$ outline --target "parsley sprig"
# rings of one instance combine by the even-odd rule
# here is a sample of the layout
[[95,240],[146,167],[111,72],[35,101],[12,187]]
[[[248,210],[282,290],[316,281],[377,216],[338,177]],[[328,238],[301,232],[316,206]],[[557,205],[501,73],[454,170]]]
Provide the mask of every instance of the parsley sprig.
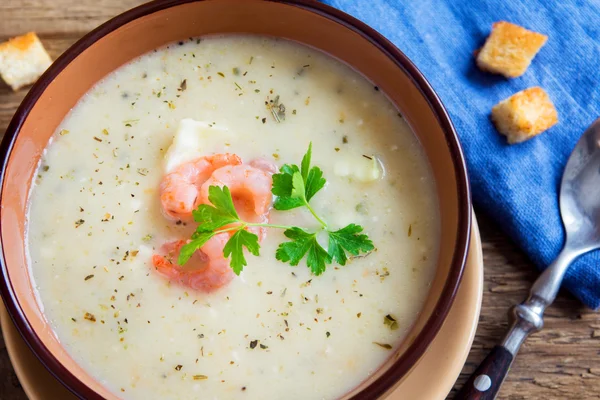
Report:
[[300,168],[296,165],[290,165],[286,164],[281,167],[281,172],[273,175],[273,182],[272,193],[277,197],[274,202],[274,209],[283,211],[305,206],[323,227],[328,226],[316,213],[309,203],[313,196],[325,186],[326,181],[323,177],[323,173],[321,169],[315,166],[310,167],[312,152],[312,143],[310,143],[307,153],[303,157]]
[[[180,252],[178,263],[183,266],[196,251],[200,249],[207,241],[217,234],[225,232],[233,232],[223,249],[224,257],[231,258],[230,266],[238,276],[247,264],[243,249],[258,257],[260,248],[258,236],[245,229],[249,226],[284,229],[284,235],[290,240],[280,244],[275,255],[277,260],[296,266],[305,256],[307,265],[316,276],[322,274],[328,265],[334,262],[344,267],[348,259],[348,254],[355,256],[372,251],[374,247],[372,242],[363,231],[363,227],[352,223],[338,230],[330,230],[327,224],[315,211],[310,204],[311,199],[325,186],[326,182],[321,169],[315,165],[311,167],[312,147],[311,143],[299,166],[292,164],[283,165],[279,173],[273,175],[272,193],[276,196],[273,207],[280,212],[300,207],[306,207],[322,227],[313,232],[300,227],[248,222],[241,219],[236,211],[230,191],[228,187],[210,186],[208,198],[211,204],[201,204],[193,213],[194,220],[199,224],[189,243],[183,246]],[[327,251],[317,240],[318,235],[327,235]]]

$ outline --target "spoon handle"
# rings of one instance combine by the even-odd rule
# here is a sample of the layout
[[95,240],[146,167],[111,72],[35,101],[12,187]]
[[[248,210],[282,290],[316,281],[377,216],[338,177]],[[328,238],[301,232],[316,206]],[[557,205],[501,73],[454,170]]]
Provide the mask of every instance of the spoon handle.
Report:
[[455,397],[455,400],[493,400],[496,396],[513,360],[513,356],[503,345],[496,345],[493,349],[473,373],[465,384]]
[[482,362],[456,396],[454,400],[494,400],[521,345],[530,334],[539,330],[543,327],[543,316],[546,308],[553,302],[560,287],[563,278],[570,264],[579,254],[566,247],[558,256],[556,260],[540,275],[531,288],[530,294],[526,301],[512,308],[511,318],[512,322],[511,328],[500,345],[495,346],[488,356]]
[[474,372],[456,396],[454,400],[492,400],[496,398],[498,392],[521,345],[530,333],[537,331],[543,327],[543,320],[541,316],[532,311],[536,310],[542,314],[545,307],[538,297],[532,293],[526,301],[512,308],[512,317],[513,323],[502,344],[495,346]]

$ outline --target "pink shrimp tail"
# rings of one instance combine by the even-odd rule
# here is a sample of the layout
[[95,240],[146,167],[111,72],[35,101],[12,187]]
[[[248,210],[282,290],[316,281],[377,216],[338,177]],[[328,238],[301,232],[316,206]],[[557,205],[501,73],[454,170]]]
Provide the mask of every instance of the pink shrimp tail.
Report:
[[229,266],[229,260],[224,258],[223,252],[223,248],[229,237],[229,233],[224,233],[213,236],[200,250],[195,252],[185,266],[180,266],[177,262],[181,248],[187,242],[183,240],[174,241],[165,243],[161,248],[161,254],[156,254],[151,258],[156,271],[165,277],[182,285],[197,290],[205,292],[211,292],[229,283],[235,275]]
[[248,164],[253,167],[264,171],[270,174],[274,174],[278,172],[278,167],[272,162],[264,158],[257,158],[252,160],[248,163]]

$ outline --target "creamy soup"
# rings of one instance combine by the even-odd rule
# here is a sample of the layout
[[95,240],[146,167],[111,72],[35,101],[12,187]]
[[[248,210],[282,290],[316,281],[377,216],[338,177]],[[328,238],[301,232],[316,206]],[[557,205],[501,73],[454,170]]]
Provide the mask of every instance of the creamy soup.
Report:
[[[90,90],[58,127],[42,158],[32,191],[28,223],[28,247],[31,270],[40,303],[59,340],[78,363],[117,396],[129,399],[335,399],[374,373],[405,337],[424,303],[434,273],[439,243],[439,223],[434,183],[425,156],[406,122],[380,90],[353,70],[326,55],[296,43],[260,37],[228,36],[186,40],[148,53],[112,73]],[[258,257],[244,252],[248,264],[239,276],[210,292],[196,289],[158,273],[152,259],[166,242],[189,239],[197,223],[168,219],[162,209],[159,185],[165,174],[198,157],[222,153],[236,154],[245,163],[258,158],[275,165],[298,164],[312,141],[312,163],[320,167],[328,184],[309,202],[315,211],[334,230],[353,223],[362,225],[377,250],[351,258],[344,267],[332,262],[320,276],[313,275],[303,259],[295,268],[275,258],[277,246],[287,240],[281,229],[267,228]],[[304,206],[288,211],[270,210],[269,223],[316,229],[321,226]]]

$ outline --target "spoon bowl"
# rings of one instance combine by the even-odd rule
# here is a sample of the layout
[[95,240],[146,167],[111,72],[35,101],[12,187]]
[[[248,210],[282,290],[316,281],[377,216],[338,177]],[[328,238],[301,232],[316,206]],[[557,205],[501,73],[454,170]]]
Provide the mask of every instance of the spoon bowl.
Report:
[[600,118],[588,128],[577,144],[567,163],[561,184],[560,201],[560,209],[567,238],[565,247],[582,254],[592,250],[600,248]]

